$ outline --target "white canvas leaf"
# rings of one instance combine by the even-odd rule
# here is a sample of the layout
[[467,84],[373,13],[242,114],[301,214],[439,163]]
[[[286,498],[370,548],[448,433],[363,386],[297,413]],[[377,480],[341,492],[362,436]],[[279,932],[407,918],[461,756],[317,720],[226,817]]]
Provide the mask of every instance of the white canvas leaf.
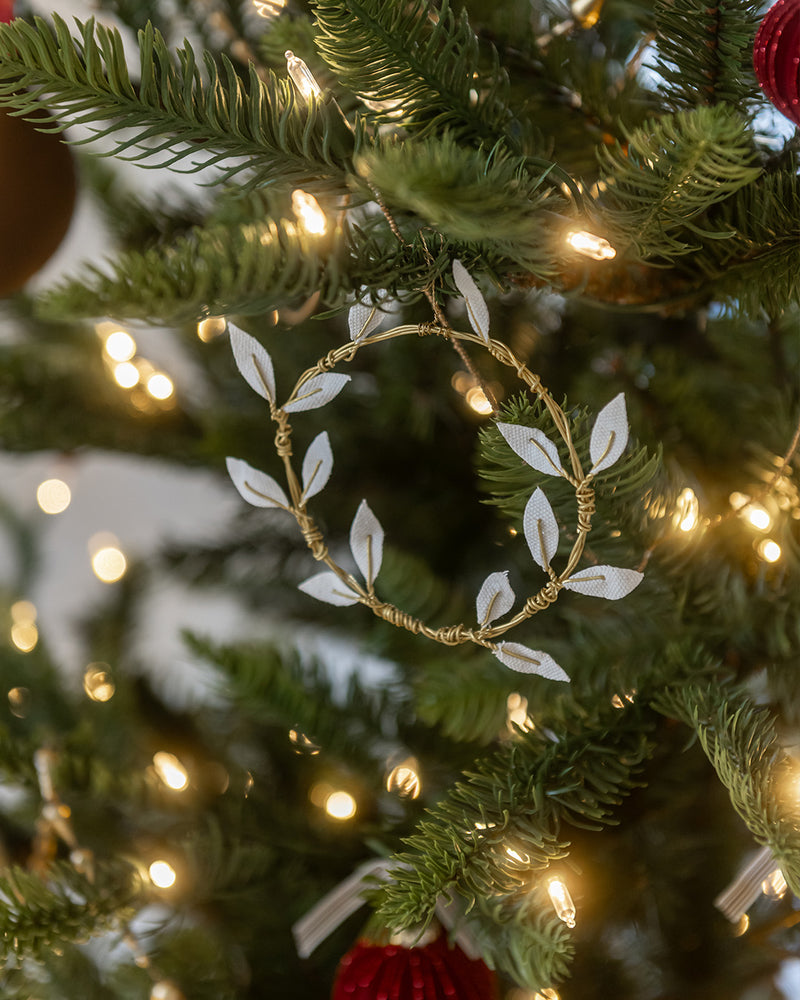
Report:
[[290,502],[280,485],[270,476],[256,469],[243,460],[229,457],[225,461],[229,475],[241,496],[248,502],[254,506],[267,508],[274,507],[286,509],[290,507]]
[[323,431],[314,438],[305,454],[302,465],[302,484],[303,488],[302,497],[303,502],[319,493],[325,486],[331,474],[333,466],[333,457],[327,432]]
[[498,422],[497,427],[513,451],[531,467],[544,474],[554,476],[565,476],[556,445],[539,429],[514,424]]
[[541,489],[537,488],[532,495],[526,506],[523,518],[523,528],[525,537],[534,560],[541,568],[547,570],[553,557],[557,551],[559,539],[559,531],[555,515],[549,502]]
[[350,376],[332,372],[328,372],[312,377],[297,390],[297,394],[282,407],[285,412],[297,412],[309,410],[323,406],[341,392],[345,385],[350,380]]
[[614,600],[622,599],[638,586],[643,578],[643,574],[635,570],[604,565],[599,565],[584,569],[573,575],[563,583],[565,588],[585,595]]
[[610,467],[618,460],[627,445],[629,433],[624,393],[620,393],[599,412],[592,430],[590,441],[590,454],[593,465],[590,471],[594,474]]
[[359,602],[359,596],[346,585],[335,572],[329,571],[323,571],[311,577],[300,584],[298,588],[303,592],[317,599],[336,606],[350,606]]
[[[364,339],[377,328],[386,317],[384,313],[380,311],[378,304],[356,302],[350,309],[348,319],[351,340],[357,343]],[[384,299],[388,294],[385,289],[378,289],[376,293],[373,293],[378,300]],[[362,286],[361,292],[366,291]]]
[[499,643],[493,654],[506,666],[520,673],[535,674],[542,676],[548,679],[569,682],[570,678],[556,662],[547,653],[531,649],[519,643],[503,642]]
[[261,396],[274,404],[275,400],[275,384],[273,364],[270,355],[257,340],[229,321],[228,327],[234,359],[240,372],[250,386]]
[[383,551],[384,530],[364,499],[363,499],[351,524],[350,537],[350,546],[355,561],[366,581],[367,585],[371,587],[380,569]]
[[458,260],[453,260],[453,278],[458,289],[464,297],[470,322],[474,330],[485,342],[489,342],[489,325],[490,321],[488,307],[478,287],[462,263]]
[[477,619],[481,627],[485,626],[507,613],[513,605],[515,599],[515,595],[508,581],[508,571],[494,572],[488,576],[482,585],[476,600]]

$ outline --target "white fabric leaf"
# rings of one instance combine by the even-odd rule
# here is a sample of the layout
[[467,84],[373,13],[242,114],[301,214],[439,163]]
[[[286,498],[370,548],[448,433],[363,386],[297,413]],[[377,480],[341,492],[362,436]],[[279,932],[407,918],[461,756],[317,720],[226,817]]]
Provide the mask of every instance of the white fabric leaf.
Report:
[[545,652],[534,650],[518,643],[508,642],[503,642],[498,644],[494,654],[504,665],[517,672],[531,674],[538,674],[548,679],[569,682],[570,678],[556,662]]
[[323,431],[314,438],[305,454],[302,465],[302,483],[303,487],[302,498],[304,502],[321,491],[330,477],[333,466],[333,456],[327,432]]
[[350,536],[350,546],[355,561],[366,581],[367,585],[371,587],[380,569],[383,551],[384,530],[364,499],[362,500],[351,525]]
[[274,507],[285,508],[290,507],[290,502],[280,485],[270,476],[256,469],[243,460],[229,457],[225,461],[229,475],[241,496],[253,506],[268,508]]
[[616,462],[622,454],[627,444],[629,432],[624,394],[620,393],[599,412],[592,430],[590,441],[590,454],[593,465],[590,473],[594,474],[608,468]]
[[359,602],[359,596],[353,591],[333,571],[323,571],[302,582],[298,587],[301,591],[319,600],[338,606],[350,606]]
[[462,263],[458,260],[453,260],[453,278],[458,289],[464,297],[470,322],[474,330],[485,342],[489,343],[489,325],[490,321],[488,307],[478,287]]
[[537,488],[532,495],[526,506],[523,519],[523,528],[525,537],[534,560],[539,566],[546,570],[557,550],[559,539],[559,531],[555,515],[549,502],[541,489]]
[[321,407],[338,395],[350,379],[349,375],[330,372],[312,377],[299,388],[296,395],[282,407],[285,412],[298,412]]
[[539,429],[514,424],[498,422],[497,427],[513,451],[529,465],[541,473],[553,476],[565,476],[556,445]]
[[[350,309],[348,319],[351,340],[357,343],[364,339],[379,326],[386,317],[384,313],[380,311],[378,304],[357,302]],[[378,289],[373,295],[379,301],[386,298],[388,294],[385,289]],[[362,294],[366,289],[363,285],[361,290]]]
[[508,571],[494,572],[488,576],[482,585],[476,600],[477,619],[481,627],[485,626],[507,613],[513,605],[515,599],[515,595],[508,581]]
[[234,359],[240,372],[250,386],[261,396],[274,404],[275,400],[275,384],[273,364],[270,355],[257,340],[229,321],[228,327]]
[[585,595],[614,600],[623,598],[639,585],[643,578],[643,574],[635,570],[604,565],[600,565],[584,569],[573,575],[563,583],[565,588]]

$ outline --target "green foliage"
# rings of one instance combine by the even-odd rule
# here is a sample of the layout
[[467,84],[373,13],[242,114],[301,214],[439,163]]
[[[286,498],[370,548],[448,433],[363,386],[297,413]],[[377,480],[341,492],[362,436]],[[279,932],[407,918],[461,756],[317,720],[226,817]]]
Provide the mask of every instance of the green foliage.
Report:
[[359,173],[378,189],[389,207],[416,213],[426,223],[449,238],[468,242],[481,252],[495,251],[544,278],[552,272],[547,231],[552,219],[542,212],[558,210],[560,200],[543,185],[549,170],[530,174],[525,157],[511,157],[497,147],[490,152],[465,148],[457,144],[450,133],[421,141],[385,142],[364,153],[356,163]]
[[[397,857],[402,866],[392,872],[392,881],[383,889],[379,915],[391,927],[405,927],[430,920],[438,895],[454,890],[466,899],[468,909],[498,893],[509,895],[508,905],[516,909],[530,906],[531,878],[536,885],[553,863],[569,855],[565,826],[596,831],[614,821],[613,810],[635,785],[634,774],[653,749],[644,717],[633,711],[614,717],[582,718],[580,731],[562,732],[554,744],[535,731],[520,736],[497,752],[478,761],[473,769],[441,799],[406,842],[408,850]],[[564,958],[567,946],[561,934],[551,935],[540,944],[541,951],[530,960],[529,968],[552,968],[552,948]],[[508,910],[495,911],[495,919],[508,920]],[[534,988],[548,983],[528,983]]]
[[133,906],[142,902],[140,878],[127,862],[117,861],[98,865],[93,882],[76,871],[70,863],[59,862],[52,866],[47,879],[18,867],[8,868],[0,877],[0,927],[3,957],[11,952],[35,957],[61,939],[70,940],[102,933],[126,915],[131,915]]
[[600,158],[607,187],[602,214],[608,238],[620,250],[629,248],[640,258],[669,259],[687,254],[701,242],[726,239],[731,236],[705,224],[702,217],[713,206],[723,201],[760,176],[761,170],[755,165],[752,138],[744,121],[726,105],[711,108],[699,108],[662,117],[628,133],[626,147],[601,148]]
[[482,70],[477,41],[464,10],[456,16],[446,0],[434,13],[425,0],[347,0],[316,0],[317,47],[339,80],[367,102],[386,102],[387,108],[376,113],[376,121],[392,121],[391,112],[402,106],[404,127],[420,138],[448,130],[462,140],[494,143],[499,139],[514,145],[514,121],[506,103],[507,82],[495,56],[487,73]]
[[[149,24],[139,34],[141,78],[135,88],[129,75],[119,34],[91,21],[79,25],[80,39],[73,39],[65,22],[54,14],[52,27],[38,17],[32,25],[20,19],[0,26],[0,102],[29,115],[43,100],[60,121],[53,130],[72,124],[89,124],[95,137],[115,136],[115,155],[144,164],[164,165],[190,172],[215,164],[221,180],[234,178],[243,186],[271,183],[302,185],[313,192],[342,192],[351,157],[360,142],[346,126],[336,106],[322,102],[298,100],[291,82],[271,74],[262,82],[251,64],[246,88],[229,61],[223,57],[221,74],[210,55],[204,55],[202,71],[188,43],[173,57],[160,33]],[[230,160],[245,157],[248,166]]]
[[694,730],[707,756],[729,794],[732,805],[759,843],[769,846],[792,891],[797,895],[800,890],[800,832],[797,828],[793,781],[794,766],[781,750],[775,730],[775,720],[767,710],[756,706],[746,694],[729,686],[685,684],[667,689],[654,700],[653,707],[663,714],[679,718]]
[[759,92],[752,66],[752,46],[762,5],[754,0],[723,0],[713,5],[702,0],[656,0],[655,17],[658,36],[658,71],[664,79],[663,96],[675,107],[694,107],[701,104],[712,105],[725,102],[743,111],[758,98]]

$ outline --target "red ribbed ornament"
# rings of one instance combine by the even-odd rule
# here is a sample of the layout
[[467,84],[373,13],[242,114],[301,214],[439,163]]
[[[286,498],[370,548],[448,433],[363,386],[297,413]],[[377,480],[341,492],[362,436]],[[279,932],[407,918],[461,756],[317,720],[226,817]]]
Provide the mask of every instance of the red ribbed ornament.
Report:
[[764,16],[755,38],[753,57],[753,65],[761,88],[770,101],[781,113],[795,124],[800,126],[800,0],[778,0]]
[[360,940],[340,962],[331,1000],[497,1000],[498,995],[495,976],[482,961],[469,959],[461,949],[449,945],[443,934],[430,943],[420,947],[408,948],[393,944],[380,945]]

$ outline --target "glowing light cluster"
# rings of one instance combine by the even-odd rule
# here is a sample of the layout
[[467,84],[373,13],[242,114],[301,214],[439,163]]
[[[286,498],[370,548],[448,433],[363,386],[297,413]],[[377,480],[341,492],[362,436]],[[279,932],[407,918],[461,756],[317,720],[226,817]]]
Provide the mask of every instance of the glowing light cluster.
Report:
[[174,384],[166,374],[157,370],[146,360],[137,356],[137,344],[133,337],[124,330],[118,329],[109,323],[102,323],[97,328],[97,332],[103,341],[103,350],[114,380],[121,388],[132,390],[141,384],[152,400],[163,403],[174,395]]

